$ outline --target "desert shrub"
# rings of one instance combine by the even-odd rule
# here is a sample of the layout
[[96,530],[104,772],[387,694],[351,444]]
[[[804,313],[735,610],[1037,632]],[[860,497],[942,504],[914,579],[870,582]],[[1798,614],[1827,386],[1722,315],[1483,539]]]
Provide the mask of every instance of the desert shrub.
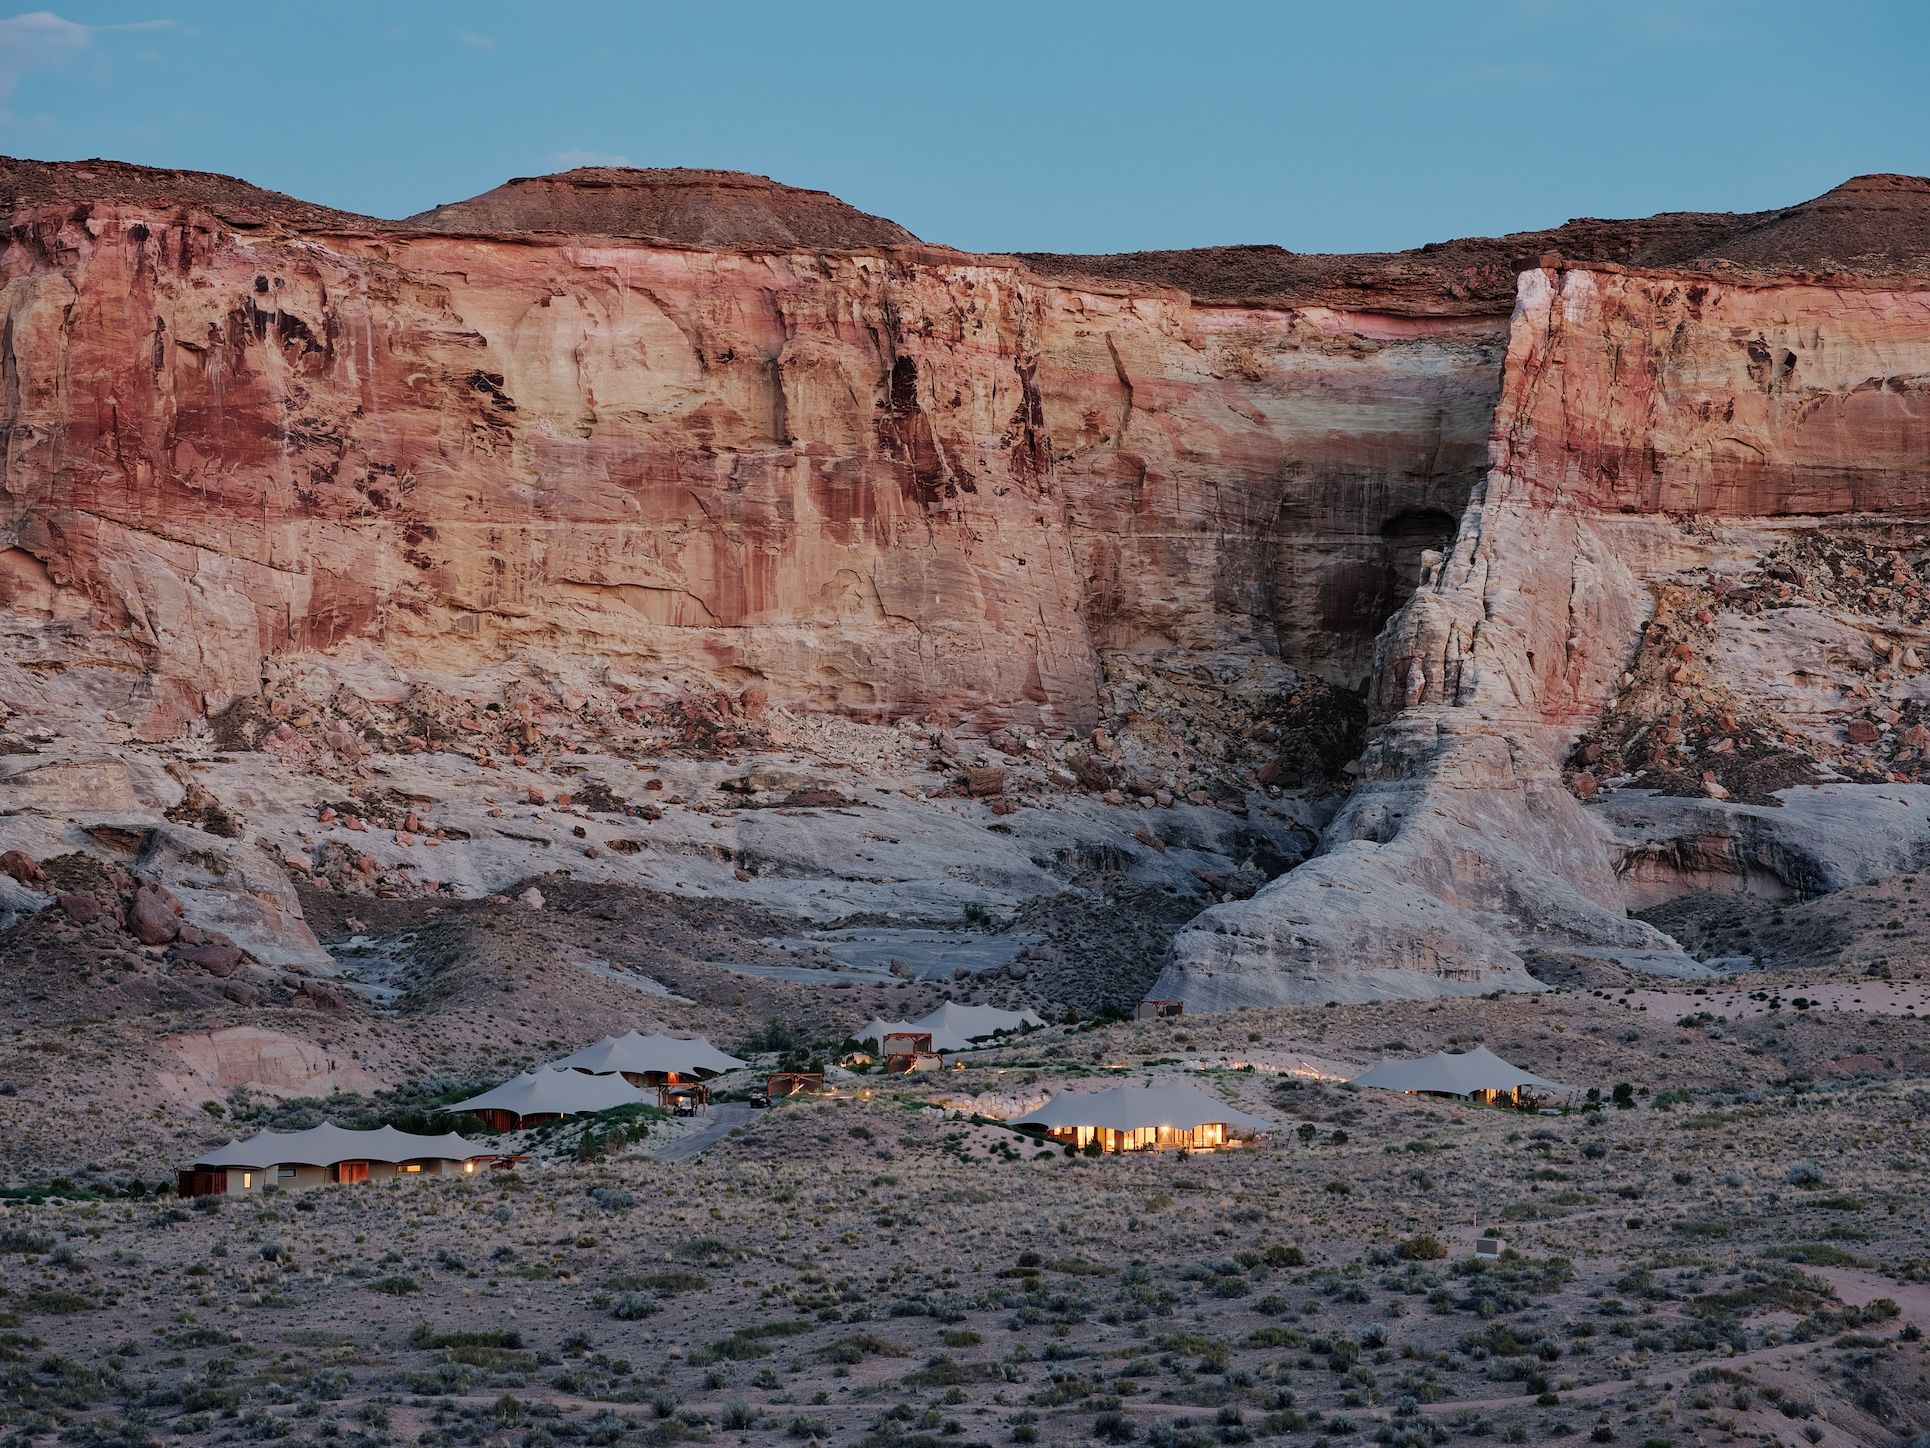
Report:
[[412,1329],[409,1340],[410,1346],[419,1350],[438,1350],[456,1348],[490,1348],[508,1350],[520,1349],[523,1345],[520,1333],[514,1330],[494,1331],[468,1330],[440,1331],[425,1322]]
[[[870,1356],[903,1356],[907,1349],[869,1332],[860,1332],[840,1339],[819,1349],[817,1354],[827,1362],[844,1365],[854,1365]],[[948,1344],[952,1334],[946,1335]]]
[[630,1210],[635,1204],[635,1199],[632,1194],[622,1188],[610,1185],[599,1185],[591,1188],[587,1195],[603,1210],[615,1213]]
[[1403,1260],[1416,1261],[1438,1260],[1448,1256],[1447,1247],[1433,1234],[1420,1234],[1398,1243],[1397,1252]]
[[27,1293],[18,1300],[22,1310],[30,1314],[56,1316],[73,1315],[91,1310],[101,1305],[94,1297],[59,1289],[39,1288]]
[[1828,1243],[1817,1242],[1797,1244],[1781,1249],[1778,1253],[1784,1260],[1808,1265],[1842,1267],[1858,1267],[1863,1265],[1862,1260],[1845,1250]]
[[232,1121],[258,1129],[303,1130],[329,1120],[340,1126],[361,1129],[389,1126],[417,1134],[438,1135],[450,1129],[450,1119],[439,1108],[487,1088],[492,1082],[438,1083],[407,1085],[376,1091],[372,1096],[341,1091],[324,1098],[293,1098],[281,1101],[241,1102],[232,1110]]
[[623,1273],[613,1275],[605,1280],[604,1287],[613,1292],[644,1291],[667,1297],[708,1287],[708,1279],[698,1273],[673,1269],[664,1271],[639,1274]]

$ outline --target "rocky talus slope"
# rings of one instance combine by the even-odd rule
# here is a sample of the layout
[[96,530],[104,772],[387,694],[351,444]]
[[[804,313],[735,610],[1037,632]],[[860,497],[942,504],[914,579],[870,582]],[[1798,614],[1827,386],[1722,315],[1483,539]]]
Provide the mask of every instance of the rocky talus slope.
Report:
[[[241,949],[244,990],[249,972],[334,969],[304,921],[297,887],[383,895],[488,894],[559,866],[593,881],[730,893],[802,919],[1012,917],[1099,874],[1205,907],[1157,989],[1203,1006],[1522,985],[1537,950],[1577,951],[1690,970],[1668,937],[1625,916],[1702,870],[1805,890],[1893,865],[1883,850],[1817,823],[1845,790],[1877,788],[1919,819],[1909,755],[1881,731],[1909,727],[1909,629],[1758,596],[1762,562],[1820,526],[1918,517],[1926,471],[1925,183],[1878,176],[1784,213],[1599,222],[1379,257],[1312,258],[1260,247],[1118,257],[988,257],[947,250],[826,196],[731,173],[594,169],[530,179],[398,223],[344,214],[197,172],[0,162],[0,705],[5,724],[2,910],[44,911],[77,854],[119,871],[95,903],[119,921],[150,886],[195,938],[112,943],[132,961]],[[1756,800],[1634,789],[1627,754],[1682,735],[1652,767],[1698,784],[1742,724],[1802,732],[1818,788]],[[1692,657],[1662,660],[1641,633],[1670,587],[1709,596],[1680,613]],[[1790,649],[1831,659],[1851,634],[1865,640],[1853,707]],[[825,773],[850,770],[873,790],[867,831],[825,817],[863,797]],[[1626,778],[1574,757],[1593,738]]]

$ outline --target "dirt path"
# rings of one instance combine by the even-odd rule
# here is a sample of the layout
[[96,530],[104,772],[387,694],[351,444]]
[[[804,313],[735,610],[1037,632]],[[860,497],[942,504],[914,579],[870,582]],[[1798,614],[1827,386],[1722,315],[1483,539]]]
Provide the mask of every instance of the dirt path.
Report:
[[1804,1270],[1829,1282],[1846,1306],[1861,1306],[1879,1298],[1888,1297],[1899,1305],[1901,1322],[1913,1324],[1930,1333],[1930,1283],[1895,1281],[1875,1272],[1857,1269],[1810,1266]]
[[752,1114],[751,1106],[742,1102],[722,1102],[710,1108],[705,1123],[698,1129],[668,1144],[655,1157],[661,1162],[678,1162],[692,1159],[702,1154],[720,1141],[732,1130],[748,1121]]

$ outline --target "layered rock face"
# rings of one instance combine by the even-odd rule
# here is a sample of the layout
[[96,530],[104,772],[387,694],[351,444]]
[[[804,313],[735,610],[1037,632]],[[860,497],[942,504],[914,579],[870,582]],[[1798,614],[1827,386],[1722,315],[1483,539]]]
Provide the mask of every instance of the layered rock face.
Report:
[[[235,937],[293,937],[273,859],[326,873],[332,846],[292,827],[327,769],[359,769],[372,705],[389,744],[483,769],[539,737],[641,760],[575,724],[727,695],[729,709],[684,715],[720,753],[761,747],[755,712],[999,730],[1044,788],[1101,797],[1094,809],[1201,810],[1155,824],[1208,840],[1255,804],[1278,836],[1326,818],[1279,797],[1299,758],[1276,722],[1359,688],[1375,726],[1319,854],[1249,900],[1215,906],[1183,933],[1158,993],[1194,1007],[1525,987],[1552,956],[1698,969],[1627,908],[1718,877],[1770,892],[1822,888],[1893,868],[1918,848],[1930,649],[1930,543],[1914,533],[1930,502],[1930,184],[1875,176],[1783,213],[1598,222],[1389,256],[1322,259],[1257,247],[1113,257],[980,257],[943,249],[826,196],[726,173],[592,170],[524,180],[400,223],[350,216],[204,174],[0,162],[0,718],[69,736],[108,722],[166,750],[185,735],[266,748],[290,772],[221,781],[287,826],[218,882],[178,872],[190,906],[229,889]],[[164,808],[131,791],[110,828],[131,838],[158,811],[204,846],[203,809],[171,768]],[[1129,718],[1172,757],[1120,760],[1113,740],[1067,741]],[[514,877],[495,857],[441,869],[481,890]],[[1848,820],[1887,810],[1885,849],[1852,840]],[[90,811],[76,800],[43,808],[48,840]],[[1314,752],[1354,747],[1328,710]],[[1168,844],[1133,816],[1120,829],[1151,852]],[[1269,697],[1266,723],[1215,697]]]
[[[1194,305],[1182,293],[1121,283],[1055,284],[1019,265],[908,244],[836,249],[887,224],[838,208],[820,244],[799,192],[750,233],[803,236],[813,249],[682,246],[581,235],[443,235],[471,224],[528,220],[497,195],[409,226],[351,226],[267,202],[145,180],[149,194],[97,202],[35,197],[15,211],[0,268],[6,451],[0,483],[0,614],[7,634],[0,699],[27,714],[114,709],[157,738],[256,691],[267,656],[330,660],[364,692],[460,678],[510,660],[592,680],[609,672],[662,688],[757,685],[776,702],[876,719],[932,712],[1083,728],[1095,723],[1106,651],[1282,652],[1358,684],[1373,633],[1467,498],[1490,413],[1501,335],[1493,318],[1421,319]],[[688,208],[647,179],[628,200],[599,173],[590,195],[622,203],[611,227],[677,229]]]
[[[1211,909],[1179,938],[1176,963],[1156,989],[1208,1006],[1526,986],[1529,966],[1553,954],[1603,957],[1679,974],[1700,968],[1625,910],[1693,885],[1804,891],[1907,869],[1923,855],[1925,790],[1898,750],[1920,765],[1923,742],[1896,739],[1894,727],[1924,688],[1914,610],[1930,512],[1930,290],[1849,276],[1821,282],[1595,268],[1532,270],[1522,275],[1486,478],[1448,555],[1429,559],[1429,579],[1381,637],[1372,694],[1383,724],[1363,763],[1365,780],[1329,833],[1325,852],[1252,899]],[[1765,596],[1761,581],[1792,543],[1827,527],[1875,535],[1852,571],[1875,588],[1819,609],[1786,585]],[[1788,764],[1816,759],[1808,787],[1733,806],[1721,770],[1765,755]],[[1621,768],[1656,768],[1658,778],[1604,778],[1593,746],[1579,758],[1569,748],[1608,711],[1638,710]],[[1676,799],[1612,786],[1688,780]]]

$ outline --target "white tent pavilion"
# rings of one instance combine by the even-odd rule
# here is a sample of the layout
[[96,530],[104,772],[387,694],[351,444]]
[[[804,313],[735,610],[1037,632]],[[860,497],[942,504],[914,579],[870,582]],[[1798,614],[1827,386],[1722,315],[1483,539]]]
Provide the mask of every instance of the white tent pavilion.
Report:
[[1031,1010],[1013,1012],[987,1006],[973,1006],[947,1001],[920,1020],[913,1022],[873,1020],[853,1034],[854,1040],[882,1042],[887,1034],[930,1034],[934,1050],[945,1052],[963,1051],[1000,1033],[1015,1033],[1044,1026],[1044,1020]]
[[1127,1151],[1171,1147],[1199,1150],[1221,1147],[1231,1143],[1234,1132],[1253,1134],[1271,1129],[1275,1123],[1253,1116],[1189,1083],[1169,1082],[1150,1086],[1122,1085],[1094,1092],[1062,1091],[1035,1109],[1014,1119],[1011,1125],[1044,1127],[1050,1137],[1082,1150],[1096,1140],[1103,1151]]
[[391,1126],[369,1129],[350,1129],[327,1123],[298,1132],[265,1131],[205,1153],[180,1174],[180,1189],[183,1196],[246,1193],[271,1184],[288,1187],[361,1182],[375,1176],[455,1176],[473,1174],[477,1163],[496,1154],[452,1132],[433,1136],[404,1132]]
[[598,1075],[619,1074],[636,1085],[676,1084],[680,1080],[714,1075],[746,1066],[745,1062],[718,1049],[703,1037],[681,1038],[654,1034],[646,1036],[632,1031],[616,1037],[607,1037],[551,1063],[551,1069]]
[[645,1102],[644,1094],[617,1075],[593,1075],[545,1067],[519,1075],[478,1095],[442,1108],[445,1113],[473,1112],[488,1118],[497,1130],[508,1130],[561,1116],[597,1112]]
[[1410,1094],[1422,1093],[1469,1097],[1490,1102],[1505,1096],[1519,1103],[1522,1094],[1561,1096],[1575,1095],[1575,1088],[1518,1068],[1482,1046],[1464,1053],[1441,1052],[1414,1060],[1384,1060],[1346,1084],[1394,1090]]

